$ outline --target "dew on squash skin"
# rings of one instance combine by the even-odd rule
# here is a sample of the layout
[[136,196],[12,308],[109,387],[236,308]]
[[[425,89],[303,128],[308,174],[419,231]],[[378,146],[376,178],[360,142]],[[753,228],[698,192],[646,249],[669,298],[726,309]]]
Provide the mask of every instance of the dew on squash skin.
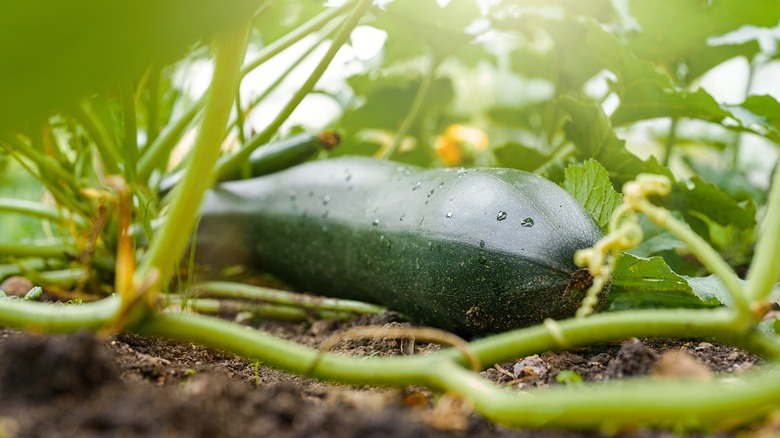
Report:
[[452,212],[448,212],[446,215],[446,218],[451,218],[453,217],[453,213]]
[[373,226],[377,226],[379,223],[379,219],[377,218],[378,219],[374,219],[372,223]]
[[326,195],[323,196],[322,201],[323,205],[327,205],[331,200],[332,199],[331,196],[326,194]]
[[525,217],[521,222],[521,226],[524,227],[529,228],[533,226],[534,225],[534,221],[533,218],[529,217]]
[[428,197],[430,198],[434,193],[435,190],[433,189],[431,189],[427,196]]
[[507,217],[507,212],[502,210],[503,211],[499,211],[496,218],[497,221],[502,221],[506,219]]

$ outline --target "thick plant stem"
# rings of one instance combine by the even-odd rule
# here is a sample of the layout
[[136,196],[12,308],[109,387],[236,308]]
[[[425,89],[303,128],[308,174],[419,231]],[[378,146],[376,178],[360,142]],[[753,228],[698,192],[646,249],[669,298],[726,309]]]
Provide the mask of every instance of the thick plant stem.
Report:
[[118,297],[110,297],[97,302],[80,305],[56,305],[8,299],[0,299],[0,326],[30,331],[53,333],[71,333],[80,330],[91,330],[96,331],[105,325],[113,316],[120,304]]
[[753,302],[761,301],[767,298],[773,286],[780,278],[780,161],[778,161],[770,190],[766,215],[763,222],[755,252],[747,277],[746,290]]
[[197,211],[204,193],[212,183],[208,177],[219,153],[223,134],[232,105],[234,92],[239,82],[239,71],[248,34],[248,26],[239,26],[223,32],[216,37],[216,66],[212,83],[209,89],[205,113],[192,155],[180,184],[176,190],[168,215],[160,231],[155,237],[135,276],[136,284],[141,285],[149,275],[156,275],[156,284],[149,286],[153,294],[165,282],[172,271],[173,265],[183,252],[196,221]]
[[299,88],[287,104],[267,127],[247,144],[243,146],[239,151],[228,158],[220,161],[214,173],[218,181],[222,175],[230,174],[236,171],[241,163],[245,162],[253,151],[260,146],[268,143],[273,136],[306,96],[310,93],[323,74],[338,51],[348,38],[372,3],[372,0],[358,0],[349,16],[337,34],[332,44],[306,81]]
[[478,412],[495,422],[518,427],[547,427],[612,430],[652,425],[671,427],[710,430],[720,428],[730,429],[745,421],[759,417],[772,411],[780,394],[780,367],[774,365],[734,382],[727,379],[703,382],[672,380],[662,381],[645,379],[623,382],[609,382],[576,388],[558,387],[517,393],[501,388],[452,363],[441,363],[435,374],[436,386],[458,394],[470,402]]

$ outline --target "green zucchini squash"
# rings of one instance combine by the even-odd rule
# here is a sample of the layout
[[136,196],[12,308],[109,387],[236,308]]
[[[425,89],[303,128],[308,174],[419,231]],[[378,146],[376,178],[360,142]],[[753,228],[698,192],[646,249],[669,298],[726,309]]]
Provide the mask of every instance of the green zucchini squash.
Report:
[[[266,144],[253,151],[249,156],[247,172],[254,177],[265,175],[299,164],[311,158],[323,150],[330,150],[337,146],[340,140],[337,133],[325,130],[316,134],[304,133],[298,134],[288,138]],[[158,192],[162,195],[167,194],[183,176],[183,172],[179,171],[163,178],[158,187]],[[235,171],[218,175],[218,181],[227,181],[241,179],[241,171]]]
[[593,245],[602,235],[600,228],[577,202],[558,186],[534,174],[508,169],[425,169],[369,158],[349,157],[310,162],[254,179],[221,183],[205,195],[197,237],[196,261],[216,267],[240,264],[270,272],[302,291],[381,304],[424,323],[465,335],[479,335],[537,324],[548,318],[561,319],[574,315],[592,278],[573,263],[574,251]]

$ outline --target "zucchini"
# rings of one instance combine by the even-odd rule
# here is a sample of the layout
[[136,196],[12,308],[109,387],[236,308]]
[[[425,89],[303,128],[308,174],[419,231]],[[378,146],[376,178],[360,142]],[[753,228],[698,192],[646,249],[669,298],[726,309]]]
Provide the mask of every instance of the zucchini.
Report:
[[270,272],[300,290],[333,297],[365,301],[384,305],[423,323],[466,335],[478,335],[538,324],[546,318],[562,319],[574,315],[592,278],[572,262],[575,250],[591,246],[602,236],[601,230],[585,210],[559,186],[538,176],[517,170],[490,168],[468,169],[426,169],[363,157],[346,157],[310,162],[258,178],[219,184],[205,196],[197,237],[196,261],[216,267],[240,264]]
[[[328,130],[315,134],[303,133],[281,140],[264,145],[253,151],[249,157],[248,173],[254,177],[260,176],[279,171],[308,160],[322,150],[330,150],[337,146],[340,140],[337,133]],[[184,174],[180,171],[164,177],[158,186],[158,192],[163,195],[169,192]],[[218,181],[227,181],[241,179],[241,171],[236,171],[218,175]]]

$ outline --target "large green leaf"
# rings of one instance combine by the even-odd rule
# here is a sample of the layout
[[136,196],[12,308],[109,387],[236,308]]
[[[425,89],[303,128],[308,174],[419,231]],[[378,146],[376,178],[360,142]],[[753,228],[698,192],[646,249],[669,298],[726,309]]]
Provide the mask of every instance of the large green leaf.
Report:
[[765,27],[775,27],[780,19],[780,3],[775,0],[743,0],[739,1],[721,0],[706,1],[698,0],[631,0],[629,4],[630,11],[637,21],[642,30],[629,35],[628,40],[630,48],[641,57],[660,64],[669,65],[692,57],[709,47],[708,41],[711,37],[724,34],[746,25]]
[[706,295],[698,296],[691,287],[686,279],[672,271],[661,257],[642,258],[633,256],[629,254],[623,254],[614,270],[609,300],[611,310],[618,310],[644,308],[704,307],[718,306],[720,295]]
[[643,161],[625,148],[624,141],[617,137],[608,118],[601,107],[593,102],[585,102],[569,98],[561,99],[561,106],[569,113],[571,117],[564,127],[567,137],[578,147],[580,160],[594,158],[607,170],[616,187],[621,187],[624,183],[633,179],[640,173],[653,173],[665,175],[672,178],[671,172],[659,164],[652,156],[648,161]]
[[84,0],[41,0],[37,1],[0,1],[0,66],[0,94],[3,102],[0,106],[0,130],[17,125],[26,118],[42,116],[92,91],[138,75],[152,62],[167,62],[180,55],[195,42],[220,28],[252,16],[261,0],[237,0],[228,2],[205,0],[194,4],[184,0],[144,0],[122,1]]
[[469,0],[452,0],[442,6],[435,0],[419,0],[417,1],[394,1],[385,7],[385,13],[379,14],[376,21],[372,25],[388,32],[390,37],[385,48],[387,61],[396,62],[407,58],[421,55],[430,50],[440,60],[452,54],[472,40],[473,36],[465,32],[467,26],[482,15],[475,1]]
[[722,225],[733,225],[743,229],[755,227],[755,206],[752,201],[738,202],[732,197],[713,184],[703,180],[698,176],[694,176],[686,182],[676,184],[671,194],[659,203],[668,207],[682,212],[689,221],[691,214],[699,214],[707,217],[716,223]]

